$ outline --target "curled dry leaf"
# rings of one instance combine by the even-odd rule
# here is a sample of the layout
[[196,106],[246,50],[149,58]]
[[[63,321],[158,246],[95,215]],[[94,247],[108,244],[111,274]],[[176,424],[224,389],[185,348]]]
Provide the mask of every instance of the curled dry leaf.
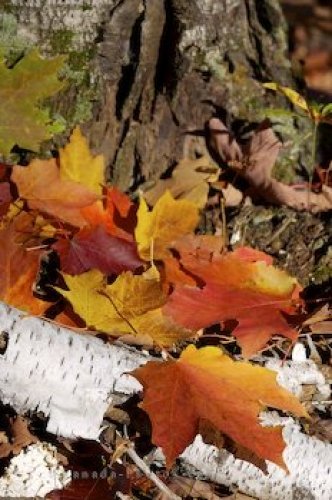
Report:
[[239,145],[221,120],[214,118],[209,122],[210,138],[210,145],[221,160],[236,170],[237,173],[249,183],[252,194],[260,197],[271,203],[286,205],[298,210],[308,210],[315,213],[332,210],[332,188],[323,185],[320,193],[309,192],[305,189],[299,189],[282,183],[273,178],[271,172],[278,155],[281,145],[270,126],[268,122],[263,122],[254,134],[251,140],[243,148]]
[[37,437],[31,434],[28,428],[28,424],[27,420],[22,417],[18,416],[14,419],[11,419],[11,431],[12,437],[10,442],[5,442],[5,440],[0,443],[0,458],[6,457],[12,453],[16,455],[20,453],[22,449],[33,443],[37,443],[39,441]]
[[261,427],[258,416],[268,406],[292,413],[297,416],[306,417],[307,413],[295,396],[279,386],[276,381],[276,372],[244,362],[236,362],[216,347],[206,347],[198,350],[191,344],[182,353],[178,361],[168,361],[164,363],[150,362],[134,371],[132,375],[144,386],[144,396],[142,407],[148,414],[152,423],[152,440],[154,444],[161,446],[166,457],[167,466],[171,467],[174,461],[194,439],[198,431],[201,418],[210,421],[214,426],[239,444],[252,451],[258,456],[285,467],[282,455],[285,446],[280,427]]
[[309,327],[310,332],[317,334],[330,334],[332,330],[332,311],[329,305],[325,304],[324,306],[312,314],[303,322],[302,326]]
[[173,171],[171,178],[163,180],[159,180],[154,187],[144,192],[144,198],[152,207],[167,190],[171,193],[174,199],[185,199],[191,201],[199,208],[203,208],[206,204],[209,188],[209,183],[217,181],[219,169],[207,156],[194,160],[187,158],[180,161]]

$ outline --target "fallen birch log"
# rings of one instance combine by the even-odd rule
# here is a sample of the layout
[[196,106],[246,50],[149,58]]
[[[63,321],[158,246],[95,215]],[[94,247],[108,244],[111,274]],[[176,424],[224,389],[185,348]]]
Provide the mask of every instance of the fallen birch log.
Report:
[[[9,404],[19,413],[36,410],[42,411],[48,418],[47,431],[69,437],[77,436],[97,440],[105,411],[116,397],[133,394],[141,389],[140,384],[127,373],[147,362],[151,357],[130,347],[106,344],[100,339],[90,335],[81,335],[36,317],[27,316],[10,306],[0,303],[0,320],[2,335],[2,346],[0,358],[0,400]],[[261,499],[278,500],[308,499],[330,500],[332,496],[332,477],[330,470],[332,459],[332,446],[302,433],[298,425],[291,419],[285,419],[284,437],[287,445],[284,455],[289,474],[269,462],[267,476],[255,466],[234,458],[232,454],[203,443],[199,435],[181,457],[184,463],[194,467],[208,478],[218,483],[237,488],[243,492]],[[270,425],[276,424],[271,413]],[[321,373],[316,382],[322,384]]]
[[3,339],[6,338],[5,352],[0,357],[0,398],[4,404],[9,404],[20,414],[30,410],[42,411],[48,418],[47,431],[66,437],[80,437],[88,439],[97,439],[104,414],[116,394],[131,394],[138,391],[141,386],[134,378],[126,374],[146,362],[150,358],[132,348],[106,344],[100,339],[88,334],[79,334],[42,319],[27,315],[5,304],[0,303],[0,327]]

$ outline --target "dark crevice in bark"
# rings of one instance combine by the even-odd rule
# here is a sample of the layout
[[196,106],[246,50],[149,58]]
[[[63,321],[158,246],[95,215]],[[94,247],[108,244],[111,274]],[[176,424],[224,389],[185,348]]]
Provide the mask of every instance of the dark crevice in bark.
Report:
[[273,31],[273,26],[266,4],[262,4],[261,0],[255,0],[257,18],[261,26],[266,32],[271,34]]
[[262,47],[260,38],[256,35],[255,36],[254,34],[253,39],[255,45],[255,49],[257,54],[257,61],[251,60],[251,66],[254,72],[254,76],[258,81],[262,81],[266,76],[266,72],[265,70],[266,66],[265,63],[265,59]]
[[129,45],[129,51],[128,55],[129,59],[129,63],[122,67],[122,74],[119,82],[117,95],[116,98],[116,115],[118,120],[121,120],[123,108],[133,86],[139,62],[141,47],[141,41],[142,25],[145,15],[145,9],[136,20],[132,29]]
[[265,66],[265,59],[263,50],[261,45],[262,41],[260,37],[262,32],[257,33],[258,28],[257,9],[257,1],[253,4],[249,4],[246,0],[245,4],[247,20],[249,28],[250,41],[255,52],[257,58],[254,58],[248,55],[248,61],[252,70],[253,76],[256,80],[261,81],[263,77],[263,69]]
[[142,95],[140,95],[140,96],[135,107],[133,111],[133,119],[136,121],[140,121],[140,113],[142,102]]
[[126,0],[119,0],[119,1],[115,3],[112,7],[109,12],[109,17],[111,18],[116,10],[124,3],[125,3]]
[[169,106],[172,119],[174,123],[177,127],[180,126],[180,122],[177,116],[176,115],[175,109],[174,111],[171,106],[171,102],[169,100]]
[[226,53],[224,57],[225,62],[228,64],[228,69],[230,74],[233,74],[235,70],[235,65],[232,59],[229,54],[230,53]]
[[166,91],[167,94],[172,94],[172,90],[176,85],[176,77],[174,67],[174,63],[176,58],[177,46],[180,34],[179,27],[175,22],[173,11],[170,3],[166,0],[164,3],[165,13],[166,18],[160,42],[158,62],[157,62],[155,78],[155,84],[156,94]]
[[122,132],[118,142],[118,146],[114,157],[113,164],[116,164],[117,158],[123,144],[125,140],[127,134],[130,128],[130,121],[132,121],[128,118],[125,120],[124,120],[122,128]]
[[133,180],[132,184],[130,187],[130,192],[134,192],[146,181],[145,177],[142,173],[141,164],[141,159],[139,154],[137,150],[135,150],[135,162],[133,168],[133,175],[132,173]]

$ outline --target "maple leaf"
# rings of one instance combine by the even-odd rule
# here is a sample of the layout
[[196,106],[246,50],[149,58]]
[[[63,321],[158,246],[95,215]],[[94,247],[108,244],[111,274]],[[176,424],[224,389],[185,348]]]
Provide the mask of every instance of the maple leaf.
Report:
[[3,182],[1,183],[0,184],[0,204],[4,204],[9,203],[12,199],[10,191],[10,184],[7,182]]
[[38,438],[31,433],[28,428],[28,424],[27,420],[20,416],[18,416],[14,419],[12,418],[10,419],[11,433],[11,441],[5,440],[0,444],[0,459],[9,456],[12,452],[15,456],[20,453],[22,449],[33,443],[37,443],[39,441]]
[[[221,237],[210,235],[198,235],[188,234],[179,239],[174,242],[173,247],[181,256],[183,260],[186,255],[193,255],[197,258],[209,261],[210,262],[213,256],[220,254],[224,244],[223,240]],[[182,285],[189,285],[193,286],[197,285],[197,281],[189,274],[183,266],[181,260],[171,256],[163,259],[163,267],[161,271],[162,280],[164,285],[173,285],[177,284]]]
[[3,218],[8,212],[12,198],[10,190],[10,184],[7,182],[1,182],[0,185],[0,219],[4,220],[3,219]]
[[86,221],[80,212],[81,208],[90,205],[96,201],[98,197],[95,193],[83,185],[69,180],[61,180],[59,169],[55,159],[44,160],[34,159],[28,166],[24,167],[18,165],[14,165],[11,180],[16,183],[20,197],[27,200],[28,204],[31,209],[38,209],[75,226],[81,227],[86,225]]
[[209,189],[209,182],[217,181],[219,169],[207,156],[194,160],[187,158],[180,161],[173,171],[171,179],[159,180],[155,186],[144,193],[144,198],[150,205],[154,205],[167,189],[175,199],[186,199],[193,202],[199,208],[203,208],[206,203]]
[[98,270],[92,270],[78,276],[62,275],[69,290],[56,289],[72,304],[74,310],[85,322],[87,326],[117,336],[128,334],[139,336],[147,335],[158,345],[171,345],[178,340],[192,337],[193,333],[172,323],[169,319],[162,314],[161,307],[165,302],[166,298],[162,291],[160,282],[149,270],[142,275],[136,276],[129,272],[122,273],[111,285],[106,285],[104,276]]
[[187,328],[197,330],[225,320],[236,320],[238,325],[233,332],[241,346],[244,356],[248,357],[265,346],[270,337],[275,334],[280,334],[293,340],[297,338],[297,333],[287,322],[284,314],[291,314],[295,312],[293,301],[298,299],[299,287],[295,278],[288,276],[286,272],[267,264],[266,260],[250,261],[259,257],[259,253],[253,254],[248,259],[248,251],[240,251],[219,256],[211,261],[197,258],[189,254],[182,256],[181,262],[185,270],[189,271],[191,275],[199,278],[206,283],[203,288],[184,286],[177,286],[163,309],[164,313],[170,316],[173,321]]
[[209,262],[217,255],[220,255],[223,249],[224,245],[224,241],[221,236],[211,235],[202,235],[188,234],[176,240],[173,246],[174,249],[181,255],[181,259],[184,260],[186,256],[190,255],[202,260],[205,260]]
[[185,272],[181,267],[179,260],[173,257],[168,257],[163,259],[163,267],[161,270],[161,277],[164,287],[165,291],[168,292],[170,285],[175,285],[175,284],[195,286],[197,284],[195,279]]
[[238,247],[238,248],[234,250],[232,254],[238,258],[239,258],[244,261],[252,262],[256,262],[259,261],[264,262],[269,265],[273,264],[273,258],[269,255],[259,250],[248,247]]
[[106,188],[106,193],[105,206],[100,199],[90,206],[83,208],[81,212],[83,216],[89,224],[95,226],[100,225],[104,226],[106,231],[111,235],[132,241],[133,239],[132,233],[134,229],[134,223],[136,223],[136,218],[132,216],[132,210],[134,206],[129,197],[113,186]]
[[80,128],[76,127],[71,134],[69,142],[65,147],[59,150],[60,164],[60,178],[63,180],[67,180],[82,184],[100,197],[102,193],[102,186],[104,182],[104,172],[105,168],[103,155],[99,155],[94,157],[91,153],[86,139],[82,134]]
[[198,209],[193,203],[186,200],[175,200],[167,190],[162,197],[157,202],[150,213],[144,198],[141,198],[139,208],[137,214],[137,224],[135,232],[136,239],[140,256],[147,261],[151,256],[151,248],[153,248],[153,258],[158,259],[162,259],[170,255],[169,248],[174,240],[194,230],[199,220]]
[[39,267],[41,251],[27,251],[17,240],[18,234],[16,230],[16,225],[19,221],[12,223],[0,230],[0,300],[20,309],[27,311],[31,314],[38,315],[43,313],[50,304],[41,300],[33,296],[33,287]]
[[216,347],[208,347],[197,349],[191,344],[183,351],[178,361],[150,362],[130,373],[144,386],[144,397],[142,407],[148,414],[152,423],[152,440],[155,445],[161,446],[166,457],[167,468],[171,467],[174,461],[194,439],[199,430],[200,421],[206,420],[237,443],[254,452],[257,456],[272,461],[280,466],[285,467],[282,455],[285,446],[280,427],[262,427],[259,422],[259,414],[267,407],[277,408],[301,417],[309,416],[296,397],[279,386],[276,381],[276,373],[268,369],[245,362],[236,362]]
[[99,269],[103,273],[107,275],[114,274],[118,274],[126,270],[133,270],[143,265],[143,260],[142,262],[138,256],[135,242],[129,242],[119,238],[109,235],[102,226],[97,226],[90,228],[84,228],[71,239],[63,239],[56,242],[53,247],[58,253],[60,257],[62,271],[68,274],[75,275],[80,274],[93,268]]
[[59,128],[59,124],[52,122],[48,110],[39,107],[41,101],[56,94],[64,87],[64,83],[58,80],[57,74],[63,67],[65,57],[61,56],[51,59],[45,59],[40,56],[37,50],[32,50],[11,69],[7,67],[4,60],[0,61],[0,99],[1,103],[0,116],[0,150],[6,157],[15,145],[34,151],[38,150],[42,141],[48,140],[52,137],[55,125]]

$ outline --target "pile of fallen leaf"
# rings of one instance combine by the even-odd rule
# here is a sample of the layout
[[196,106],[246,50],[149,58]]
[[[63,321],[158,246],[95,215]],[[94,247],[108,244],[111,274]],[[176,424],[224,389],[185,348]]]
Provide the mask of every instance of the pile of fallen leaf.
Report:
[[[176,200],[167,189],[150,208],[142,195],[137,204],[114,187],[105,185],[103,158],[91,154],[80,130],[76,128],[66,146],[59,151],[59,157],[45,160],[36,159],[26,166],[3,167],[0,188],[3,195],[1,202],[0,252],[1,300],[32,314],[45,316],[62,325],[103,335],[110,342],[117,339],[155,349],[168,359],[162,363],[153,361],[132,373],[144,386],[143,408],[149,416],[152,424],[152,443],[162,447],[169,468],[198,432],[203,421],[208,422],[221,433],[258,456],[283,466],[282,453],[284,446],[280,428],[262,427],[257,417],[265,407],[276,408],[303,418],[307,413],[296,398],[276,384],[276,373],[260,366],[233,359],[219,343],[215,346],[209,345],[209,326],[218,325],[220,338],[235,338],[244,358],[248,358],[264,348],[272,337],[279,334],[288,339],[289,347],[298,338],[299,314],[303,308],[299,285],[295,279],[273,266],[271,257],[248,247],[227,252],[221,235],[194,235],[199,219],[199,209],[196,203],[187,199]],[[244,419],[250,434],[243,428]]]
[[[80,129],[75,128],[67,145],[51,158],[31,160],[27,165],[0,165],[0,300],[33,315],[41,315],[58,324],[77,330],[77,335],[87,333],[99,335],[108,343],[116,339],[153,351],[164,362],[150,362],[132,373],[144,387],[143,404],[135,411],[146,411],[152,426],[151,442],[145,443],[146,448],[156,445],[162,447],[168,469],[204,426],[217,435],[211,441],[222,445],[227,441],[250,452],[257,460],[266,459],[284,467],[282,453],[285,446],[280,427],[262,427],[257,416],[266,408],[274,408],[298,417],[308,417],[307,412],[295,397],[277,384],[275,373],[247,360],[278,340],[285,351],[289,350],[298,338],[305,307],[297,280],[274,266],[269,255],[244,246],[229,252],[224,234],[199,235],[196,231],[211,186],[220,191],[227,201],[227,187],[219,181],[219,168],[208,159],[184,160],[174,169],[173,176],[140,195],[136,202],[116,188],[105,183],[105,168],[102,156],[93,156]],[[271,201],[319,211],[331,208],[331,188],[323,186],[319,194],[296,193],[294,189],[277,182],[269,175],[280,146],[268,124],[263,124],[245,147],[240,147],[220,120],[210,123],[213,145],[221,159],[247,180],[252,189]],[[18,142],[24,148],[38,149],[41,142],[52,135],[49,115],[37,107],[39,100],[58,91],[62,85],[55,75],[63,61],[56,58],[45,73],[46,80],[32,81],[30,90],[15,102],[15,113],[22,117],[17,141],[17,115],[11,129],[12,100],[5,105],[6,134],[2,133],[1,151],[7,155]],[[0,456],[8,456],[34,441],[23,421],[11,415],[2,425]],[[42,59],[34,51],[11,70],[4,65],[0,69],[6,77],[0,84],[0,95],[6,95],[6,90],[20,84],[20,76],[31,75],[31,67],[44,68]],[[136,489],[148,492],[152,485],[133,470],[131,480]],[[117,486],[124,471],[114,464]],[[116,453],[128,445],[115,443]],[[93,453],[100,458],[102,453],[100,447]]]

